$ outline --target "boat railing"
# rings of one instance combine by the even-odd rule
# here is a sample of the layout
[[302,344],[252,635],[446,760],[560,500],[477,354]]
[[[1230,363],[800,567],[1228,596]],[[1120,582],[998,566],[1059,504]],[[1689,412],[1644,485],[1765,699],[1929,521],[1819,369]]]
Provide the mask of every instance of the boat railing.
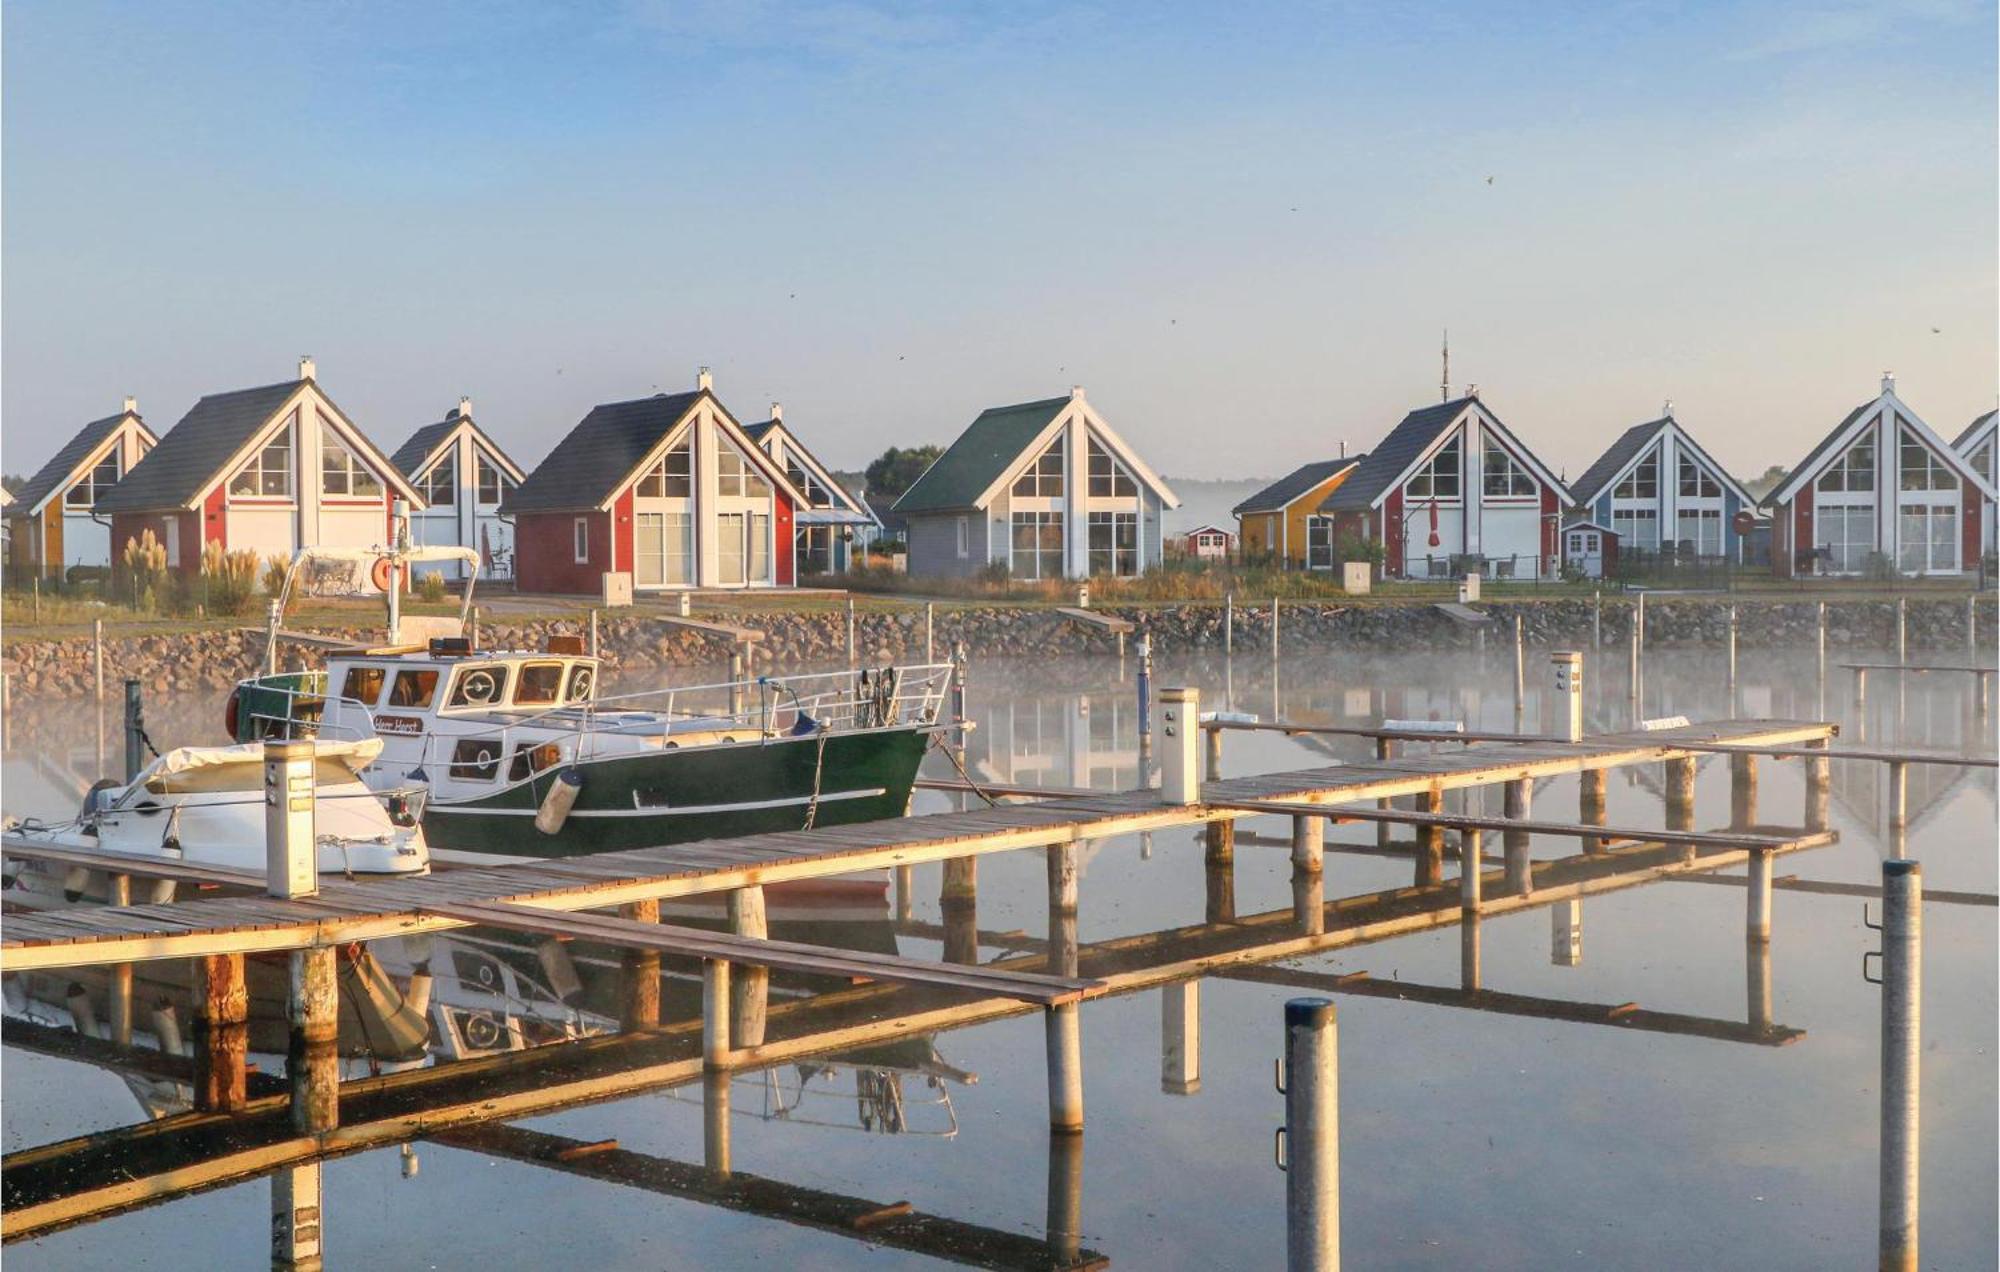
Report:
[[[359,741],[378,736],[374,710],[362,700],[326,693],[326,672],[320,671],[283,673],[247,679],[238,683],[244,719],[251,723],[249,736],[256,739],[301,740],[316,738]],[[329,707],[337,707],[341,719],[330,724],[326,719]],[[363,723],[349,723],[349,712],[357,714]]]

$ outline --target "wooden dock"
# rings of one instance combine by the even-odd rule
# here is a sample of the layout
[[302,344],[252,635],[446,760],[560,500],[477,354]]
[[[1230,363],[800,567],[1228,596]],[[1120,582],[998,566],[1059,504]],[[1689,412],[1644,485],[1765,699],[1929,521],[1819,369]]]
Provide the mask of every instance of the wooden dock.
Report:
[[1128,634],[1136,630],[1135,624],[1130,620],[1117,616],[1072,606],[1058,606],[1054,611],[1065,618],[1117,634]]

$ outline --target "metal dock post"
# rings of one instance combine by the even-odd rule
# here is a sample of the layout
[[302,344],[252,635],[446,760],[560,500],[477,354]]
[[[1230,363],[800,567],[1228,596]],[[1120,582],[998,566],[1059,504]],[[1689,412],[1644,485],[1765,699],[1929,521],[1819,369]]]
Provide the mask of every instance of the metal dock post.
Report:
[[1163,986],[1161,990],[1162,1024],[1162,1091],[1169,1095],[1187,1096],[1195,1094],[1200,1089],[1200,980],[1188,980]]
[[1337,1272],[1339,1265],[1339,1185],[1337,1015],[1335,1004],[1326,998],[1298,998],[1286,1002],[1284,1056],[1279,1086],[1285,1097],[1286,1119],[1282,1135],[1287,1207],[1287,1267],[1290,1272]]
[[1919,1120],[1922,968],[1922,877],[1920,864],[1909,859],[1883,862],[1881,1089],[1879,1266],[1884,1269],[1913,1270],[1918,1266],[1920,1124]]

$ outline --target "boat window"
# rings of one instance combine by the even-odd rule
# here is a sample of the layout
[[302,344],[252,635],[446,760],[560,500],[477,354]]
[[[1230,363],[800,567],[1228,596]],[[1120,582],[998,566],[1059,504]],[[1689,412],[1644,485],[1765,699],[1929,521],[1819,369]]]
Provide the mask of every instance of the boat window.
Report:
[[431,704],[437,685],[440,673],[435,669],[406,669],[398,672],[387,705],[410,708],[426,708]]
[[491,780],[499,774],[501,745],[495,738],[467,738],[456,742],[450,766],[450,775],[454,778],[470,780]]
[[348,669],[341,693],[343,698],[371,706],[376,704],[381,695],[385,679],[385,669],[379,666],[357,665]]
[[523,743],[517,746],[509,768],[509,780],[515,782],[524,780],[533,774],[540,773],[561,763],[562,757],[560,748],[555,742],[536,744]]
[[570,671],[566,700],[573,703],[591,702],[594,692],[594,669],[589,663],[578,663],[573,665]]
[[461,669],[458,673],[448,700],[448,705],[458,707],[494,705],[503,698],[507,680],[507,669],[505,665],[488,665]]
[[563,663],[527,663],[521,667],[514,698],[516,705],[551,705],[557,702],[563,679]]

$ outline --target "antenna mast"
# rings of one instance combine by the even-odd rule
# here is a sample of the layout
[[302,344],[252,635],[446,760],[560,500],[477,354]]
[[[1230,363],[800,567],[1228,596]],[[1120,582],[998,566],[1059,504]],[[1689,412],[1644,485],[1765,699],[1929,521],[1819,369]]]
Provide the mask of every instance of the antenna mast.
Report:
[[1449,338],[1448,328],[1443,331],[1442,353],[1442,371],[1440,387],[1441,395],[1440,402],[1450,401],[1449,356]]

